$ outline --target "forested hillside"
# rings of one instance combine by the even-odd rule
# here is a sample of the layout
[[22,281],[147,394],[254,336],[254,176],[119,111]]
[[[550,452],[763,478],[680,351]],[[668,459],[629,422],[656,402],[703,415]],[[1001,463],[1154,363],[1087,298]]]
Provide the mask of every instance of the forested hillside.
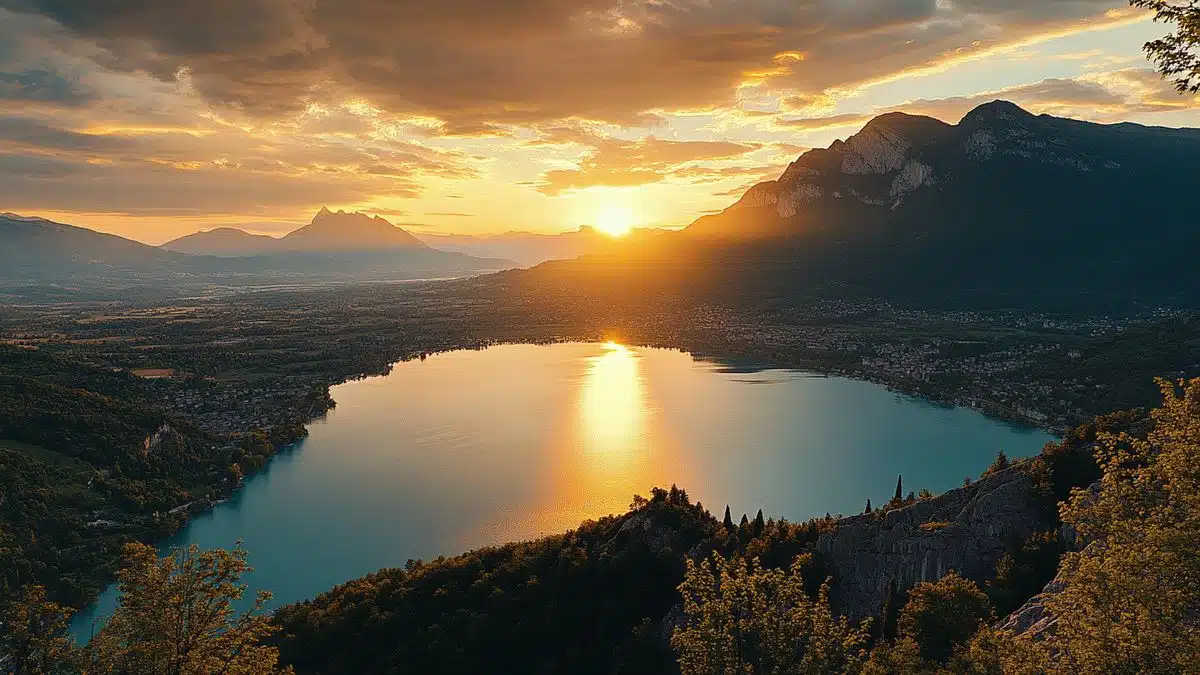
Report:
[[[296,667],[297,672],[330,675],[366,672],[425,673],[639,673],[676,671],[676,658],[667,639],[683,619],[676,587],[683,582],[687,560],[701,560],[713,553],[759,559],[766,569],[788,569],[799,554],[813,554],[804,571],[804,587],[813,595],[828,574],[835,589],[851,581],[818,550],[818,542],[845,524],[830,517],[799,524],[757,516],[736,522],[730,513],[723,522],[699,504],[692,504],[683,489],[655,490],[649,499],[635,498],[629,513],[586,523],[563,535],[491,548],[379,572],[337,587],[313,600],[283,608],[276,614],[282,662]],[[1008,544],[999,564],[974,577],[1001,612],[1010,611],[1037,593],[1054,574],[1063,547],[1057,537],[1057,503],[1073,488],[1090,484],[1100,475],[1091,454],[1098,431],[1145,430],[1141,415],[1130,413],[1105,417],[1073,431],[1065,441],[1048,445],[1040,456],[1012,468],[1034,479],[1029,507],[1043,514],[1044,530]],[[974,493],[973,485],[943,497],[908,494],[867,514],[882,521],[889,513]],[[931,522],[918,529],[933,539],[940,524]],[[896,590],[901,594],[919,580],[910,580]],[[882,603],[872,613],[883,614]]]
[[274,449],[265,438],[247,437],[235,443],[220,440],[154,406],[148,383],[127,373],[77,363],[69,364],[37,352],[0,347],[0,599],[7,598],[24,584],[37,583],[47,587],[51,598],[76,607],[92,599],[112,578],[122,545],[130,541],[152,541],[176,530],[193,510],[199,510],[232,490],[243,474],[261,466]]

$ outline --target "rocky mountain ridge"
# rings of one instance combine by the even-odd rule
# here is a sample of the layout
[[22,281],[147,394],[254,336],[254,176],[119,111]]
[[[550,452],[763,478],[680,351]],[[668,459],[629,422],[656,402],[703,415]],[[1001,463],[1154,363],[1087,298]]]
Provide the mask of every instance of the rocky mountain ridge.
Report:
[[1034,115],[1009,102],[996,101],[975,109],[954,126],[935,119],[896,112],[874,118],[859,132],[844,141],[836,140],[826,149],[811,150],[790,164],[778,180],[762,183],[751,188],[731,209],[774,206],[779,218],[793,218],[804,205],[824,198],[857,200],[865,204],[896,209],[903,205],[905,197],[917,190],[954,180],[954,166],[964,162],[985,163],[999,156],[1017,157],[1085,172],[1122,169],[1118,161],[1091,152],[1081,143],[1055,132],[1057,118]]

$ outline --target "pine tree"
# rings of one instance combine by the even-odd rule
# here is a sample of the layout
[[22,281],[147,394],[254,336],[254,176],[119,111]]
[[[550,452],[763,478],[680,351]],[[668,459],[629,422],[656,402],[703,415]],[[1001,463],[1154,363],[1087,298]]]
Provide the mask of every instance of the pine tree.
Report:
[[898,502],[902,500],[902,474],[898,475],[896,487],[894,497],[893,496],[894,501]]
[[993,463],[984,473],[984,475],[989,475],[1006,469],[1011,466],[1011,462],[1003,450],[1000,450],[997,455]]
[[872,513],[872,508],[871,501],[868,497],[866,504],[865,511],[863,513],[868,514]]
[[753,523],[753,531],[756,536],[762,534],[765,528],[765,523],[763,511],[759,509]]
[[749,520],[747,514],[744,513],[741,519],[739,524],[739,528],[746,528],[749,524]]
[[734,528],[734,524],[731,515],[730,507],[727,505],[724,515],[723,525],[728,531],[732,532]]

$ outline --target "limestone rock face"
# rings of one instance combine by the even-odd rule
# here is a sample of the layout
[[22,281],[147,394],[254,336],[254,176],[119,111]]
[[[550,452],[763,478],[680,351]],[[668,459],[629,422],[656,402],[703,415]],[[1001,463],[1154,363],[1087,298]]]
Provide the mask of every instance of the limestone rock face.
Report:
[[923,186],[932,185],[935,181],[932,167],[916,160],[908,160],[897,176],[892,184],[889,195],[894,198],[899,198]]
[[849,138],[842,147],[844,153],[841,168],[843,173],[854,175],[884,174],[901,169],[904,165],[911,143],[900,133],[881,125],[870,124],[859,133]]
[[730,208],[755,207],[761,207],[775,205],[779,198],[779,181],[767,181],[756,185],[749,189],[735,205]]
[[1030,600],[1003,620],[998,626],[1003,630],[1012,632],[1016,634],[1026,634],[1035,638],[1053,633],[1055,624],[1055,618],[1047,609],[1046,602],[1049,597],[1062,591],[1065,587],[1065,583],[1056,578],[1045,587],[1042,592]]
[[[1008,543],[1049,527],[1039,507],[1039,496],[1028,473],[1021,464],[986,477],[973,484],[902,508],[842,519],[833,531],[821,535],[816,549],[835,574],[831,595],[832,609],[855,620],[879,614],[890,581],[894,579],[899,590],[906,590],[920,582],[937,580],[951,570],[976,581],[990,578]],[[924,523],[937,524],[922,529]]]
[[821,187],[807,183],[800,183],[789,191],[777,196],[776,211],[781,218],[788,218],[794,216],[798,211],[800,205],[806,204],[821,198],[822,192]]

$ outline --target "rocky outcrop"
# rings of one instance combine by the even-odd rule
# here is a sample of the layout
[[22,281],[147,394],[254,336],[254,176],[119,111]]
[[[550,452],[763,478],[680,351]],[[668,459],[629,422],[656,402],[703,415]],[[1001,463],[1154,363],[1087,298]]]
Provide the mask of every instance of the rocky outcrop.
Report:
[[740,208],[744,207],[748,208],[770,206],[776,204],[779,198],[779,190],[778,185],[780,181],[767,181],[754,186],[747,191],[738,202],[734,204],[732,208]]
[[801,205],[810,203],[822,197],[822,191],[820,187],[807,183],[800,183],[789,191],[781,194],[777,198],[776,208],[778,215],[782,218],[789,218],[797,213]]
[[169,423],[163,423],[154,433],[143,439],[143,454],[149,454],[157,451],[165,440],[172,439],[178,439],[180,435]]
[[902,591],[924,581],[936,581],[951,570],[973,580],[989,579],[1007,546],[1049,526],[1040,497],[1029,473],[1021,464],[985,477],[975,483],[904,507],[840,520],[834,530],[819,537],[817,552],[835,575],[830,599],[835,611],[856,620],[880,613],[889,582],[893,580]]
[[1036,638],[1053,632],[1056,620],[1047,607],[1047,600],[1065,588],[1065,583],[1056,578],[1045,587],[1042,592],[1028,601],[1020,608],[1004,619],[998,626],[1003,630]]
[[900,198],[921,187],[935,183],[933,167],[916,160],[908,160],[894,180],[890,189],[889,196],[896,198]]
[[[623,537],[636,537],[644,540],[651,551],[660,555],[675,549],[680,545],[680,534],[656,517],[655,513],[651,511],[642,511],[630,515],[618,532]],[[614,542],[609,542],[610,547],[615,545]]]
[[840,149],[843,153],[841,171],[846,174],[855,175],[884,174],[899,170],[903,167],[912,144],[901,133],[880,124],[869,124],[859,133],[848,139]]
[[[1001,629],[1018,634],[1028,635],[1036,639],[1054,631],[1056,620],[1047,607],[1049,599],[1066,589],[1067,584],[1060,567],[1059,574],[1045,586],[1041,592],[1002,620],[999,625]],[[1078,534],[1072,526],[1064,523],[1061,530],[1062,538],[1068,548],[1076,550],[1092,545]],[[1098,481],[1089,486],[1084,503],[1097,499],[1102,484]]]
[[998,101],[978,106],[954,126],[934,119],[894,112],[880,115],[846,140],[835,140],[828,148],[810,150],[789,165],[779,179],[754,185],[732,208],[774,207],[779,220],[786,221],[803,211],[807,204],[830,199],[852,199],[864,204],[898,209],[909,194],[933,185],[950,185],[972,166],[1002,158],[1070,168],[1081,173],[1122,168],[1120,162],[1093,154],[1087,139],[1074,138],[1062,131],[1071,129],[1053,118],[1037,117],[1008,102]]

